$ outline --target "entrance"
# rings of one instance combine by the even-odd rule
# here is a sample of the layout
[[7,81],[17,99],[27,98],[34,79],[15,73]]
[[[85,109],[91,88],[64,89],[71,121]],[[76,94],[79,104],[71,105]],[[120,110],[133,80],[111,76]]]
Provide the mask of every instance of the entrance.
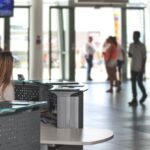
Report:
[[[144,43],[146,43],[145,34],[145,21],[144,17],[145,13],[144,12],[144,8],[127,8],[126,11],[126,25],[127,33],[126,31],[127,38],[126,36],[127,42],[126,42],[127,47],[127,51],[128,51],[129,45],[133,40],[133,32],[136,31],[140,31],[141,35],[140,40]],[[130,58],[127,58],[127,78],[130,78]],[[147,67],[146,69],[146,74],[145,74],[147,78],[149,76],[148,69]],[[148,61],[147,62],[146,66],[149,66]],[[137,18],[134,21],[133,23],[133,18]]]
[[62,80],[75,80],[74,76],[75,60],[75,43],[74,24],[74,7],[62,6],[56,6],[58,7],[53,6],[51,7],[50,8],[50,36],[49,34],[50,40],[50,65],[50,79],[55,80],[61,79]]
[[[96,50],[94,57],[93,66],[91,74],[93,81],[98,81],[102,82],[107,80],[107,74],[105,68],[104,59],[102,55],[103,51],[103,45],[105,41],[108,36],[116,36],[118,40],[119,44],[120,43],[122,42],[121,35],[121,9],[119,8],[101,7],[103,8],[76,8],[75,15],[76,39],[76,80],[79,81],[86,81],[86,76],[87,65],[84,56],[85,46],[87,42],[88,37],[90,34],[93,38],[94,43]],[[84,17],[84,22],[83,20]]]
[[[82,81],[86,81],[86,66],[87,68],[86,62],[84,58],[84,47],[87,41],[87,36],[92,35],[94,39],[94,43],[96,47],[96,52],[94,58],[94,65],[92,71],[92,75],[93,81],[100,82],[106,81],[107,75],[105,69],[104,61],[102,56],[103,48],[103,44],[106,38],[111,35],[117,37],[118,42],[122,44],[127,54],[129,43],[133,42],[132,41],[132,34],[135,29],[141,31],[142,35],[142,39],[143,41],[145,36],[144,19],[144,8],[129,8],[107,7],[103,7],[105,6],[99,8],[95,7],[83,7],[78,6],[74,7],[68,6],[51,6],[50,9],[50,79],[54,80],[55,79],[69,80]],[[129,71],[129,67],[128,63],[129,61],[126,55],[126,63],[124,66],[124,74],[125,78],[130,78]],[[138,25],[133,27],[132,19],[136,17],[136,21]],[[132,16],[128,14],[132,14]]]
[[12,53],[14,58],[13,69],[13,79],[16,80],[18,79],[18,74],[22,72],[26,80],[28,79],[28,73],[29,67],[28,63],[29,57],[28,52],[29,54],[29,30],[30,32],[29,21],[30,7],[28,6],[17,6],[14,8],[14,12],[13,17],[0,18],[0,47],[1,47],[6,50],[8,50],[9,49]]

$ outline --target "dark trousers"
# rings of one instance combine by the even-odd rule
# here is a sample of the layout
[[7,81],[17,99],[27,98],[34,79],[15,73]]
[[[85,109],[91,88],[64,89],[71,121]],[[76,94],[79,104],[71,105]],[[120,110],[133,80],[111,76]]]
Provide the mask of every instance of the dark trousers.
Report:
[[93,55],[89,55],[87,59],[86,57],[87,65],[87,79],[91,79],[91,71],[93,64]]
[[144,86],[143,83],[143,73],[142,72],[132,71],[131,72],[131,78],[132,88],[133,98],[137,99],[135,98],[137,98],[137,93],[136,82],[137,82],[140,89],[143,95],[146,95],[146,91]]

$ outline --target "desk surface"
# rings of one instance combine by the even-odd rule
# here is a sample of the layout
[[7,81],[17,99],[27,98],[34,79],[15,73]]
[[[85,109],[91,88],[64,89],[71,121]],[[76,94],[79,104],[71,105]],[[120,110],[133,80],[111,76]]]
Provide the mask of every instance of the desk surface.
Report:
[[46,144],[71,145],[88,145],[101,143],[109,140],[113,138],[113,132],[110,130],[105,129],[87,128],[81,129],[83,128],[78,129],[74,128],[75,129],[65,128],[59,128],[53,127],[49,125],[41,124],[41,138],[40,143],[42,144]]
[[10,101],[0,101],[0,115],[3,115],[13,113],[20,111],[30,110],[34,108],[39,108],[44,106],[48,103],[45,101],[41,101],[37,102],[29,101],[31,102],[27,101],[21,101],[14,100]]
[[61,85],[57,85],[57,86],[52,87],[54,88],[49,89],[50,91],[57,92],[83,92],[88,90],[88,88],[83,86],[82,84],[81,86],[79,85],[75,86],[77,85],[73,86],[74,85],[69,86],[71,85],[64,85],[66,86]]

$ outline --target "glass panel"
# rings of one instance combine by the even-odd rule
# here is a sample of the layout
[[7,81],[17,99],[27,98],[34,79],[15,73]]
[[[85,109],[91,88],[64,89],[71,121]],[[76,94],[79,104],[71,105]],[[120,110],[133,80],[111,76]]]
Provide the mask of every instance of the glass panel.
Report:
[[14,10],[14,17],[11,18],[10,33],[10,49],[13,53],[14,59],[14,66],[13,75],[13,79],[18,79],[18,74],[23,74],[26,80],[27,78],[28,80],[28,41],[28,31],[29,25],[28,27],[29,21],[28,23],[29,12],[28,8],[17,8],[15,9]]
[[25,3],[33,1],[31,0],[14,0],[15,3],[20,2],[24,2]]
[[31,2],[33,0],[14,0],[15,5],[17,3],[22,3],[27,4]]
[[129,3],[138,4],[142,4],[143,3],[147,4],[148,2],[148,0],[129,0]]
[[49,6],[48,5],[44,5],[43,8],[43,78],[44,80],[48,80],[49,78],[49,20],[47,19],[49,16],[49,12],[48,14],[49,10]]
[[[127,52],[129,48],[129,45],[132,41],[133,43],[133,32],[136,31],[136,30],[141,32],[141,36],[140,40],[143,42],[145,42],[144,36],[145,38],[144,25],[143,10],[141,10],[131,9],[127,10],[127,20],[126,18],[127,22]],[[127,55],[127,78],[130,78],[130,66],[131,60]],[[137,19],[134,19],[134,23],[133,21],[133,18],[135,18]]]
[[4,19],[2,18],[0,18],[0,30],[1,28],[0,33],[0,47],[3,48],[4,48]]
[[63,5],[68,5],[68,4],[70,0],[43,0],[43,4],[49,4],[51,6],[56,5],[54,6]]
[[54,9],[52,9],[51,12],[51,23],[52,21],[51,28],[51,55],[50,53],[51,57],[51,69],[50,67],[51,71],[51,79],[60,79],[61,77],[61,73],[59,67],[60,69],[60,56],[59,41],[58,22],[57,17],[58,19],[58,10]]
[[32,0],[14,0],[15,7],[16,6],[25,6],[32,5]]
[[67,22],[66,18],[67,10],[65,9],[52,9],[51,12],[51,47],[51,69],[51,79],[63,79],[64,73],[65,75],[65,69],[68,67],[64,67],[68,64],[68,56],[67,51],[68,53],[67,46],[68,40],[67,35],[68,29],[66,23]]
[[[92,8],[76,8],[75,11],[75,22],[76,42],[76,81],[85,81],[86,79],[86,75],[87,65],[86,61],[84,57],[85,46],[87,42],[88,36],[91,35],[93,36],[94,44],[96,48],[96,52],[95,54],[93,63],[94,63],[92,70],[91,75],[94,81],[105,81],[107,77],[106,68],[105,70],[104,60],[102,56],[104,42],[108,36],[116,36],[119,42],[121,41],[121,10],[118,8],[102,8],[98,9]],[[83,20],[84,17],[84,22]]]
[[[51,0],[51,2],[65,2],[70,0]],[[42,0],[46,3],[47,2],[48,4],[49,0]]]

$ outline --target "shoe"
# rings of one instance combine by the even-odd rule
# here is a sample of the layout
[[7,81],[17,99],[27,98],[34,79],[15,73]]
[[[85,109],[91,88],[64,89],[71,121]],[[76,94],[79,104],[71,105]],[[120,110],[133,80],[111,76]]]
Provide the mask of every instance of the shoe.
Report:
[[137,99],[134,98],[131,102],[127,103],[131,106],[135,106],[139,103],[137,103]]
[[109,93],[113,93],[113,91],[114,90],[110,89],[105,92]]
[[118,93],[122,90],[121,89],[120,85],[117,89],[117,93]]
[[144,94],[140,100],[140,103],[144,103],[145,99],[146,101],[147,95],[146,93],[145,96]]
[[94,80],[91,78],[86,79],[89,81],[90,81]]
[[121,85],[121,81],[118,81],[119,87]]

